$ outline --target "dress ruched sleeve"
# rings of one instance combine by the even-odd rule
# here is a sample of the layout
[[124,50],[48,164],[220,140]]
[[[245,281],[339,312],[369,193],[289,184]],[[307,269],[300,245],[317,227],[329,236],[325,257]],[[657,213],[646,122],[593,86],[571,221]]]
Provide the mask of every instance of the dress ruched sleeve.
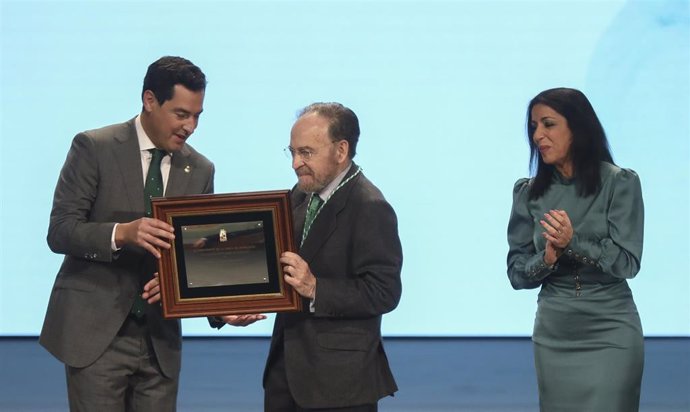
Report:
[[530,180],[526,178],[522,178],[515,183],[513,194],[513,202],[508,227],[508,236],[509,250],[507,260],[507,273],[513,289],[532,289],[540,286],[542,280],[553,272],[553,267],[544,264],[544,251],[537,251],[534,245],[533,236],[535,222],[528,209],[528,200]]
[[635,172],[629,169],[620,169],[612,179],[611,198],[606,211],[606,223],[608,227],[608,237],[597,239],[586,238],[575,233],[565,251],[568,256],[583,263],[598,266],[603,272],[615,277],[627,279],[634,278],[639,271],[643,245],[644,217],[644,208],[639,177]]

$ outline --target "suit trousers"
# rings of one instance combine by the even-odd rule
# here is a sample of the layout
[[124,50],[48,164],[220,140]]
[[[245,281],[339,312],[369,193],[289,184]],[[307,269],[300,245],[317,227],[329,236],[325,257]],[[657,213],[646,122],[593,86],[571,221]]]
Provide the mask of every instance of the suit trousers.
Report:
[[284,350],[281,348],[275,355],[275,357],[267,367],[267,372],[264,395],[264,411],[267,412],[378,412],[378,404],[369,404],[338,408],[303,408],[298,405],[292,396],[290,391],[285,368]]
[[178,388],[178,378],[166,378],[160,370],[154,353],[145,319],[137,319],[130,315],[108,348],[94,363],[84,368],[66,367],[67,385],[70,411],[75,412],[131,412],[161,412],[175,411]]

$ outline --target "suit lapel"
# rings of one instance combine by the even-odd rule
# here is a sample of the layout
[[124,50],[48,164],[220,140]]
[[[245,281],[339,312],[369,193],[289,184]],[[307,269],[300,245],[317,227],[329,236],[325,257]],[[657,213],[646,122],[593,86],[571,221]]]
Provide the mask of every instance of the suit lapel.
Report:
[[309,199],[309,195],[303,192],[298,190],[296,186],[292,190],[291,201],[294,206],[293,209],[293,226],[294,232],[293,237],[296,245],[300,246],[304,226]]
[[171,162],[171,166],[165,193],[165,197],[180,196],[187,193],[187,187],[190,180],[193,169],[189,160],[191,151],[184,145],[183,148],[172,155]]
[[[302,258],[308,262],[310,262],[320,249],[328,240],[337,227],[337,217],[346,205],[351,191],[361,177],[361,173],[348,182],[333,194],[323,207],[313,223],[309,233],[302,246],[299,253]],[[350,172],[343,178],[347,179],[359,169],[353,162]],[[306,206],[309,196],[304,203],[305,212],[301,213],[301,227],[304,223],[304,217],[306,213]],[[301,230],[299,234],[301,241]]]
[[143,214],[144,209],[143,180],[143,174],[141,164],[141,156],[134,122],[134,118],[126,123],[126,127],[124,132],[115,136],[116,143],[113,148],[114,158],[117,164],[123,179],[126,195],[132,210],[139,211]]
[[[132,209],[144,213],[144,193],[143,174],[141,164],[141,156],[134,119],[126,123],[123,133],[115,136],[116,143],[113,148],[114,156],[123,179],[127,197]],[[185,194],[193,169],[190,160],[191,151],[185,146],[179,151],[174,153],[171,159],[171,166],[164,196],[179,196]]]

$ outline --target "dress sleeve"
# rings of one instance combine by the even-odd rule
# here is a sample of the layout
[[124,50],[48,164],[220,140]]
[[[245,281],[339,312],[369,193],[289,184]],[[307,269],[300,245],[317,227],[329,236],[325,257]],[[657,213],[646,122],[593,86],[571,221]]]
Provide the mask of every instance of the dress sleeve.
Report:
[[629,169],[621,169],[614,178],[612,193],[606,215],[606,220],[608,237],[600,239],[588,239],[584,237],[580,237],[575,233],[564,253],[585,264],[596,265],[605,273],[615,277],[628,279],[635,277],[639,271],[643,245],[644,209],[639,177],[635,172]]
[[509,248],[507,260],[507,273],[513,289],[531,289],[539,287],[544,279],[553,272],[554,267],[544,264],[544,250],[537,251],[533,241],[534,221],[529,212],[528,207],[529,180],[525,178],[517,180],[513,192],[513,202],[507,233]]

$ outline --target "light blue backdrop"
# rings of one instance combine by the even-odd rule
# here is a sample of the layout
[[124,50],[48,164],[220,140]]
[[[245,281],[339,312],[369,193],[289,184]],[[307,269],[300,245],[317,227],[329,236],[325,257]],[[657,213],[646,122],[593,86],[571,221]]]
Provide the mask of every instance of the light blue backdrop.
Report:
[[[217,163],[217,193],[290,188],[296,179],[283,153],[297,109],[314,101],[342,101],[360,116],[362,134],[357,161],[397,210],[405,255],[403,298],[398,309],[384,317],[384,334],[392,336],[530,335],[536,303],[536,291],[512,291],[505,274],[506,228],[514,180],[528,174],[528,150],[525,137],[525,109],[530,98],[543,89],[570,85],[587,93],[607,130],[617,164],[635,169],[641,176],[646,207],[646,232],[642,272],[631,283],[647,335],[690,335],[690,77],[690,38],[688,1],[89,1],[2,1],[0,295],[0,335],[34,335],[39,333],[48,297],[61,257],[50,252],[45,241],[53,189],[72,138],[77,132],[130,119],[140,110],[141,84],[147,65],[164,54],[183,55],[199,65],[209,77],[205,110],[198,130],[189,142]],[[272,320],[244,328],[209,329],[204,319],[184,320],[185,334],[269,335]]]

